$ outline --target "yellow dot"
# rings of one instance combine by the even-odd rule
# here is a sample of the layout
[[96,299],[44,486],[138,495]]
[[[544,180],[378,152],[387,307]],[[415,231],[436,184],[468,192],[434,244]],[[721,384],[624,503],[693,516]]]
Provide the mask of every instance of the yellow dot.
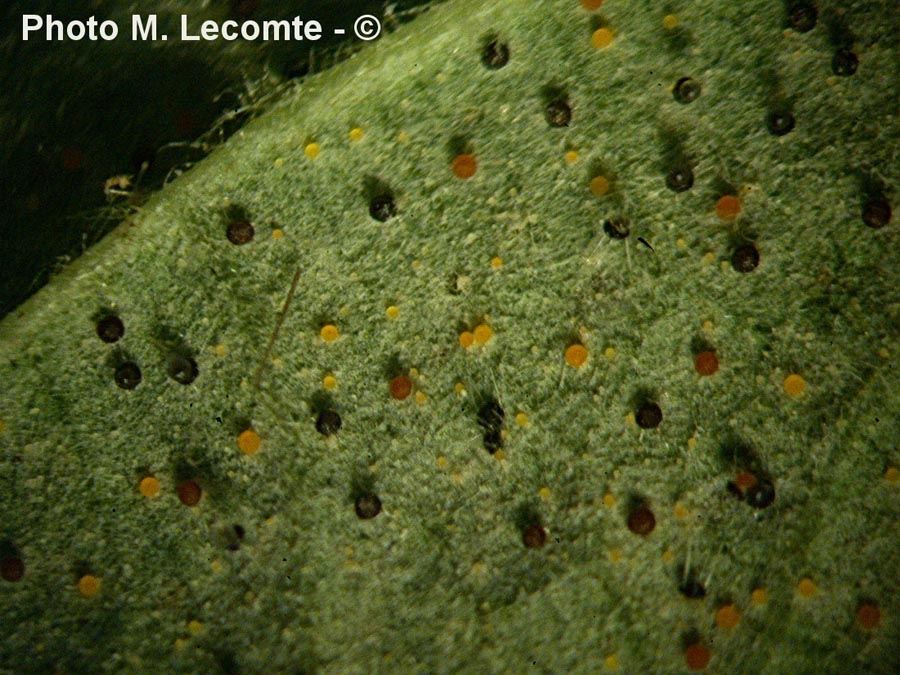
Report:
[[551,490],[547,487],[542,487],[539,491],[539,495],[541,499],[545,501],[549,499],[551,495]]
[[322,383],[323,387],[327,390],[334,390],[337,386],[337,382],[336,378],[332,375],[327,375],[323,378]]
[[456,394],[461,395],[465,393],[466,391],[465,385],[460,382],[457,382],[454,386],[454,390]]
[[399,143],[406,144],[410,139],[408,133],[404,131],[400,131],[397,136],[397,139]]
[[279,168],[283,166],[285,162],[286,161],[282,158],[276,158],[273,163],[273,164],[275,168]]
[[811,597],[815,594],[817,590],[816,585],[811,579],[807,578],[802,578],[798,584],[797,589],[800,594],[804,597]]
[[593,47],[599,49],[608,47],[613,42],[613,34],[608,28],[601,28],[593,32],[591,39],[591,43]]
[[610,561],[615,563],[621,561],[623,557],[621,550],[617,548],[615,548],[609,551],[608,556]]
[[491,265],[496,269],[500,268],[502,266],[503,262],[502,258],[498,256],[495,256],[495,257],[491,259]]
[[886,469],[884,477],[887,481],[892,484],[900,483],[900,469],[894,466],[891,466]]
[[792,397],[798,397],[803,394],[806,387],[806,382],[804,378],[797,374],[790,374],[784,380],[783,385],[785,392]]
[[315,143],[310,143],[305,146],[304,152],[307,158],[311,159],[315,159],[319,156],[320,152],[320,148],[319,144]]
[[439,456],[437,459],[437,463],[438,467],[442,469],[446,469],[449,464],[447,458],[443,456]]
[[682,520],[689,515],[688,509],[684,505],[679,502],[674,506],[673,513],[677,519]]
[[174,642],[174,646],[176,650],[181,650],[185,648],[187,644],[187,641],[181,638],[177,638]]
[[398,318],[400,311],[397,306],[392,305],[386,308],[386,313],[387,317],[392,320]]
[[626,416],[625,420],[627,425],[632,425],[632,427],[635,423],[635,417],[634,413],[629,412]]
[[237,441],[239,449],[245,454],[249,455],[255,453],[260,449],[261,443],[261,439],[257,432],[251,429],[247,429],[240,434]]
[[321,328],[320,333],[321,338],[326,342],[331,343],[338,339],[340,335],[339,329],[335,325],[331,324],[327,324]]
[[363,138],[364,134],[363,130],[359,127],[355,127],[350,130],[349,135],[350,139],[355,142],[360,140]]
[[92,574],[86,574],[79,579],[78,584],[78,590],[82,596],[87,598],[95,596],[99,592],[100,586],[100,580]]
[[578,161],[579,155],[577,151],[571,150],[565,153],[565,161],[570,164],[573,164]]
[[154,476],[147,476],[140,481],[139,488],[140,491],[143,496],[150,498],[157,496],[160,491],[160,483]]
[[734,604],[726,604],[717,610],[716,619],[716,623],[719,628],[725,630],[729,630],[735,628],[738,624],[740,620],[740,614]]
[[696,437],[692,435],[692,437],[688,439],[687,443],[688,447],[690,450],[694,450],[696,447],[698,442]]
[[416,402],[419,404],[423,404],[427,401],[427,397],[425,393],[421,391],[417,391],[415,395]]
[[678,238],[676,242],[676,246],[680,249],[682,249],[686,248],[687,244],[685,239],[680,237],[681,238]]
[[480,345],[484,345],[492,339],[493,335],[493,330],[488,324],[480,324],[474,328],[473,334],[474,342]]
[[219,573],[222,569],[222,565],[221,561],[216,559],[216,560],[211,561],[210,566],[211,570],[215,573]]
[[565,356],[565,360],[570,366],[578,368],[584,365],[588,357],[588,350],[582,345],[577,343],[571,345],[566,349]]
[[604,355],[606,358],[611,360],[615,358],[616,354],[616,352],[615,348],[611,347],[607,347],[604,351]]
[[715,254],[711,252],[707,252],[703,257],[702,259],[704,264],[712,264],[715,260]]
[[603,498],[603,502],[606,506],[611,507],[616,504],[616,498],[610,493],[606,493]]
[[890,352],[886,347],[882,347],[877,352],[882,358],[886,359],[890,358]]
[[272,238],[277,240],[283,238],[285,232],[281,229],[274,229],[272,232]]
[[666,549],[662,555],[664,562],[668,564],[672,563],[676,557],[674,553],[671,549]]
[[757,588],[752,591],[751,596],[751,600],[754,605],[760,606],[765,604],[768,600],[768,594],[766,590],[762,588]]
[[463,348],[468,348],[472,346],[475,342],[475,338],[472,332],[468,331],[463,331],[459,336],[459,342]]
[[525,412],[520,412],[516,414],[515,419],[516,424],[520,427],[526,427],[529,423],[529,417]]
[[713,325],[711,321],[707,320],[703,322],[702,326],[704,330],[708,331],[712,331],[713,329]]
[[203,625],[201,621],[195,620],[191,620],[188,624],[188,630],[192,635],[196,636],[200,634],[203,629]]
[[609,670],[614,671],[618,670],[620,665],[619,659],[617,655],[613,654],[605,657],[604,662],[605,667]]
[[498,450],[494,453],[494,457],[499,463],[499,461],[503,461],[505,459],[505,455],[503,451],[502,450]]
[[604,196],[610,191],[610,181],[604,176],[600,175],[594,177],[590,182],[590,191],[596,196]]
[[228,352],[228,348],[223,344],[220,343],[215,346],[214,351],[216,355],[220,357],[224,357]]
[[667,30],[671,30],[677,27],[679,23],[678,16],[671,14],[664,16],[663,25]]

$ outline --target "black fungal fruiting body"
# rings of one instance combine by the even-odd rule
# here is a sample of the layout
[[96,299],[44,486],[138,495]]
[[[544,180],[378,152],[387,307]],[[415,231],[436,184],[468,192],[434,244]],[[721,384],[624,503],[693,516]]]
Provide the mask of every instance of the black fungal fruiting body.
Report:
[[617,217],[605,221],[603,227],[604,231],[610,238],[617,239],[626,239],[630,233],[629,224],[628,219],[623,217]]
[[103,342],[110,343],[115,343],[124,336],[125,329],[122,321],[118,316],[112,315],[107,315],[100,320],[96,326],[96,331],[98,336]]
[[506,65],[509,59],[509,49],[507,45],[496,39],[485,45],[482,51],[482,62],[488,69],[499,69]]
[[360,519],[369,519],[373,518],[379,514],[381,510],[381,502],[378,496],[371,494],[366,494],[358,497],[355,502],[355,512]]
[[195,360],[191,357],[176,354],[170,357],[167,370],[168,376],[177,382],[186,385],[190,384],[196,379],[199,374],[199,369]]
[[788,14],[788,21],[789,25],[792,29],[802,33],[808,32],[814,28],[817,22],[818,15],[818,11],[814,3],[810,2],[798,2],[791,5]]
[[683,104],[691,103],[700,96],[702,87],[699,82],[690,77],[683,77],[677,81],[673,93],[675,100]]
[[705,597],[706,593],[704,586],[692,576],[690,576],[680,584],[678,589],[680,593],[686,597],[692,599],[697,599]]
[[329,409],[325,409],[318,414],[315,425],[318,432],[326,437],[337,433],[342,428],[342,420],[340,416],[336,411]]
[[838,49],[835,53],[832,59],[831,66],[833,73],[838,76],[851,76],[857,71],[858,65],[858,58],[855,53],[847,49]]
[[555,127],[567,127],[572,118],[572,111],[570,106],[565,100],[554,100],[547,105],[545,111],[546,118],[549,125]]
[[502,407],[497,400],[493,398],[489,398],[479,409],[478,414],[478,422],[483,430],[483,444],[486,450],[492,454],[501,449],[503,445],[503,439],[502,430],[505,417],[505,413]]
[[141,370],[137,364],[131,361],[120,364],[116,369],[114,378],[117,386],[126,390],[133,390],[140,384],[142,377]]
[[734,251],[732,255],[731,261],[733,269],[742,273],[749,273],[756,269],[760,260],[760,256],[757,248],[751,243],[739,245]]
[[654,402],[644,402],[638,409],[635,416],[636,423],[643,429],[652,429],[658,427],[662,420],[663,416],[660,406]]
[[227,228],[226,233],[227,239],[233,244],[238,245],[242,245],[251,241],[255,234],[255,230],[252,224],[247,221],[240,220],[230,223]]
[[396,206],[394,198],[391,195],[385,194],[374,196],[370,201],[369,212],[372,218],[380,222],[384,222],[396,215]]
[[862,216],[864,223],[868,226],[874,229],[878,229],[887,225],[890,221],[892,214],[891,205],[882,197],[877,197],[867,200],[864,205]]
[[788,110],[776,110],[771,112],[767,115],[766,122],[767,127],[771,134],[778,136],[782,136],[792,131],[795,126],[795,118],[792,112]]
[[666,176],[666,184],[667,188],[675,192],[683,192],[690,189],[693,185],[694,181],[694,177],[691,167],[686,164],[680,164],[672,169]]

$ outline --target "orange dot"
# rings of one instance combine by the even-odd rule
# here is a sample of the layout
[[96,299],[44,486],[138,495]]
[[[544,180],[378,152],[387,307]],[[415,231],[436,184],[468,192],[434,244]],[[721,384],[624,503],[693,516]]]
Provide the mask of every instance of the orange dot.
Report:
[[412,382],[408,376],[400,374],[392,379],[389,387],[391,396],[397,400],[404,400],[409,396],[412,390]]
[[140,481],[139,488],[142,495],[149,498],[154,497],[160,492],[160,483],[154,476],[147,476]]
[[493,336],[493,330],[488,324],[480,324],[473,330],[473,337],[476,344],[483,345],[490,341]]
[[719,628],[724,629],[733,629],[739,623],[740,615],[734,604],[728,604],[723,606],[717,611],[716,618],[716,622]]
[[339,330],[335,325],[331,324],[327,324],[321,328],[320,333],[321,338],[326,342],[332,342],[338,339],[340,334]]
[[805,597],[812,597],[816,592],[816,585],[811,579],[807,578],[803,578],[798,584],[797,589],[800,594]]
[[474,344],[475,340],[473,333],[469,331],[463,331],[459,336],[459,342],[463,348],[469,348]]
[[610,183],[609,179],[601,175],[591,179],[590,186],[591,193],[597,196],[604,196],[610,191]]
[[86,574],[79,579],[78,584],[78,590],[81,595],[85,597],[93,597],[99,592],[100,586],[100,580],[92,574]]
[[697,354],[695,358],[695,369],[700,375],[709,376],[717,372],[718,368],[718,360],[715,351],[705,351]]
[[260,436],[253,429],[247,429],[240,434],[238,438],[238,447],[243,453],[248,455],[256,453],[260,449],[261,441]]
[[477,162],[475,156],[470,154],[460,154],[454,158],[451,164],[451,168],[454,175],[461,179],[467,179],[473,176],[477,170]]
[[593,11],[599,8],[602,4],[604,0],[579,0],[583,8],[590,11]]
[[743,491],[745,491],[753,487],[757,482],[756,476],[749,472],[739,472],[735,479],[735,485]]
[[608,47],[613,42],[613,33],[607,28],[601,28],[593,32],[591,39],[592,46],[595,48],[600,49]]
[[879,608],[873,602],[867,601],[860,604],[857,610],[857,620],[860,626],[866,630],[871,630],[877,628],[880,622],[881,614]]
[[588,357],[588,350],[582,345],[577,343],[569,346],[565,353],[565,361],[571,366],[577,368],[583,366]]
[[701,644],[696,643],[689,646],[685,651],[685,658],[686,664],[689,670],[700,671],[706,668],[711,658],[711,654],[708,648]]
[[751,596],[751,600],[755,605],[760,606],[766,603],[768,599],[768,594],[766,590],[762,588],[757,588],[752,591]]
[[723,220],[732,220],[741,212],[741,204],[739,199],[733,195],[723,195],[718,200],[715,207],[717,215]]
[[798,397],[803,393],[806,387],[806,382],[804,378],[797,374],[789,374],[784,380],[783,385],[785,392],[792,397]]

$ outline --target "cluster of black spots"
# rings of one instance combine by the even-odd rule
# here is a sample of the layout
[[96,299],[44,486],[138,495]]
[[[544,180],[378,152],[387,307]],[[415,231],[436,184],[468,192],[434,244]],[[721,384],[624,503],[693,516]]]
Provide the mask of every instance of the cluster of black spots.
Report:
[[103,342],[111,344],[116,342],[124,336],[125,330],[123,321],[116,315],[109,314],[101,318],[96,325],[96,331],[98,336]]
[[572,110],[570,105],[564,98],[558,98],[550,101],[546,106],[545,111],[546,120],[551,127],[567,127],[571,121],[572,117]]
[[831,62],[831,68],[833,73],[838,76],[845,77],[854,75],[858,68],[858,57],[851,49],[841,48],[836,51]]
[[142,375],[141,370],[137,363],[130,361],[126,361],[117,366],[115,371],[114,378],[116,385],[122,389],[127,390],[133,390],[139,385],[142,379]]
[[604,222],[603,228],[605,233],[612,239],[624,239],[628,237],[630,233],[629,222],[627,218],[621,216],[608,219]]
[[505,417],[505,413],[499,402],[494,397],[489,397],[480,407],[477,415],[478,423],[481,427],[483,431],[483,444],[485,448],[489,453],[493,454],[502,448],[503,444],[503,438],[502,431]]
[[661,408],[656,402],[650,401],[644,401],[638,408],[635,414],[635,420],[639,427],[643,429],[654,429],[659,426],[663,418],[663,414]]
[[535,522],[526,526],[522,532],[522,537],[523,543],[526,548],[538,549],[543,547],[546,543],[547,535],[546,531],[539,523]]
[[369,206],[369,213],[372,218],[380,222],[385,222],[396,215],[397,211],[396,205],[393,195],[385,193],[374,196],[370,201]]
[[507,64],[509,60],[510,52],[508,45],[497,38],[493,38],[482,47],[481,57],[482,63],[489,69],[495,70],[501,68]]
[[866,200],[863,206],[862,215],[862,219],[867,226],[874,229],[879,229],[886,226],[890,222],[892,215],[891,207],[888,201],[881,195],[874,195]]
[[783,136],[791,132],[795,126],[795,116],[790,110],[784,109],[779,110],[774,110],[769,112],[766,118],[766,126],[770,133],[776,136]]
[[677,193],[689,190],[694,185],[694,177],[692,169],[688,163],[679,163],[670,170],[667,175],[665,180],[667,188]]
[[771,505],[775,499],[775,489],[774,485],[769,479],[761,478],[753,485],[746,490],[745,500],[753,509],[762,509]]
[[376,517],[381,512],[382,504],[380,499],[376,494],[367,493],[358,496],[355,501],[355,512],[359,519],[366,520]]
[[179,383],[185,385],[191,384],[199,376],[199,368],[196,361],[193,357],[175,353],[170,356],[167,368],[167,373],[170,378]]
[[683,104],[687,104],[693,102],[700,96],[702,87],[698,81],[690,77],[683,77],[676,82],[673,92],[674,97],[676,101]]
[[243,245],[248,243],[254,238],[255,230],[252,224],[246,220],[237,220],[228,224],[226,231],[226,237],[233,245]]
[[342,420],[340,414],[336,411],[330,408],[322,409],[318,414],[315,425],[317,431],[324,436],[330,436],[335,434],[342,428]]
[[788,8],[788,25],[794,30],[798,32],[805,33],[811,31],[816,25],[818,18],[818,10],[814,2],[803,1],[805,2],[795,2]]
[[759,250],[751,243],[740,244],[733,252],[731,259],[731,263],[734,270],[741,273],[749,273],[753,271],[758,267],[760,260]]

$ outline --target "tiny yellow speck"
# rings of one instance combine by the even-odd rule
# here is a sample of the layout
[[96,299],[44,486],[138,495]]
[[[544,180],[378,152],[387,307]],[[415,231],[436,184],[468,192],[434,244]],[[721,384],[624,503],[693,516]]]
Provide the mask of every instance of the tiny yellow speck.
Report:
[[711,252],[707,252],[703,257],[702,259],[705,264],[712,264],[715,260],[715,254]]
[[499,462],[499,461],[503,461],[505,459],[505,455],[503,451],[501,450],[497,450],[494,454],[495,459]]
[[400,311],[398,307],[394,305],[390,305],[392,306],[387,307],[386,312],[387,317],[392,320],[398,318]]
[[677,16],[672,14],[669,14],[664,17],[663,22],[663,26],[668,30],[672,30],[679,25],[679,20]]
[[200,634],[203,630],[203,625],[201,621],[195,620],[191,620],[188,624],[188,630],[192,635],[196,636]]
[[282,158],[276,158],[273,163],[275,168],[279,168],[283,166],[285,162],[286,161]]
[[355,142],[360,140],[363,138],[364,134],[363,130],[359,127],[355,127],[350,130],[349,135],[350,139]]
[[565,161],[570,164],[573,164],[577,162],[579,158],[579,155],[577,151],[571,150],[565,153]]
[[685,239],[680,237],[676,240],[676,245],[679,249],[683,249],[687,247],[687,243]]
[[616,654],[612,654],[605,657],[604,662],[605,667],[609,670],[614,671],[618,670],[620,666],[620,662],[618,657]]
[[610,561],[616,563],[621,561],[623,557],[622,551],[618,548],[614,548],[609,551],[608,556]]
[[211,570],[215,573],[219,573],[222,569],[222,563],[218,559],[211,561],[210,566]]
[[547,487],[542,487],[539,491],[539,495],[541,499],[545,501],[549,499],[551,495],[551,490]]
[[397,136],[397,139],[399,143],[406,144],[410,139],[408,133],[404,131],[400,131]]
[[471,568],[471,572],[475,575],[479,576],[483,575],[486,571],[486,565],[480,561],[476,561]]
[[672,563],[676,557],[674,553],[671,549],[666,549],[662,555],[664,562],[668,564]]
[[427,401],[427,397],[425,393],[421,391],[417,391],[415,395],[416,402],[421,405],[422,404],[423,404]]
[[596,196],[604,196],[610,191],[610,181],[604,175],[594,176],[590,182],[590,191]]
[[751,600],[755,605],[760,606],[766,603],[768,599],[768,594],[766,590],[762,588],[757,588],[752,591],[751,596]]
[[409,368],[408,373],[409,377],[413,378],[417,378],[420,374],[417,368],[413,367]]
[[332,375],[326,375],[322,381],[322,386],[327,390],[334,390],[337,386],[337,382],[336,378]]
[[515,419],[516,424],[520,427],[526,427],[529,423],[529,417],[525,412],[520,412],[516,414]]
[[339,329],[335,325],[331,324],[327,324],[321,328],[320,333],[321,339],[326,342],[333,342],[339,338],[340,334]]
[[216,355],[220,357],[224,357],[228,353],[228,349],[225,344],[220,343],[215,346],[214,351]]
[[474,328],[473,334],[474,342],[480,345],[484,345],[492,339],[493,335],[493,330],[488,324],[480,324]]
[[438,467],[442,469],[446,469],[449,464],[449,463],[446,457],[442,455],[437,458],[437,463]]
[[615,348],[611,347],[607,347],[604,351],[604,355],[606,358],[611,360],[615,358],[616,354],[616,352]]
[[90,574],[86,574],[79,579],[78,584],[78,591],[82,596],[87,598],[95,596],[99,592],[100,586],[100,579]]
[[458,485],[462,484],[464,481],[463,475],[457,472],[451,475],[451,480]]
[[456,394],[461,395],[465,393],[466,389],[464,384],[460,382],[457,382],[454,386],[454,390]]
[[613,33],[607,28],[601,28],[593,32],[591,39],[591,43],[593,47],[599,49],[608,47],[613,42]]
[[707,320],[703,322],[702,326],[704,330],[708,331],[712,331],[713,329],[713,325],[711,321]]
[[886,481],[892,484],[896,484],[900,483],[900,470],[895,466],[889,466],[885,472],[884,476]]
[[274,229],[272,232],[272,238],[277,240],[283,238],[285,232],[281,229]]
[[626,416],[625,418],[626,424],[634,426],[635,422],[635,416],[634,414],[629,412]]
[[277,357],[272,359],[272,363],[275,368],[281,368],[283,364],[283,362],[279,357],[278,359]]
[[878,351],[879,356],[885,359],[891,358],[890,357],[890,351],[885,347],[881,347]]
[[797,589],[800,595],[804,597],[812,597],[817,591],[816,585],[810,578],[802,578],[798,584]]
[[804,378],[797,374],[789,374],[784,380],[783,385],[784,391],[790,396],[795,398],[801,396],[805,390],[806,386],[806,382]]
[[495,257],[491,259],[491,265],[496,269],[500,268],[502,266],[503,262],[502,258],[498,256],[495,256]]
[[688,509],[684,505],[679,502],[675,504],[673,511],[674,514],[677,519],[682,520],[689,515]]
[[603,502],[606,506],[611,507],[616,504],[616,498],[610,493],[606,493],[603,498]]
[[187,643],[184,639],[180,638],[177,638],[174,642],[174,646],[176,650],[183,650],[185,647]]
[[304,152],[307,158],[311,159],[315,159],[319,156],[320,152],[320,147],[318,143],[310,143],[305,146]]
[[694,450],[696,448],[697,444],[697,440],[695,436],[690,437],[687,442],[688,447],[690,450]]
[[420,269],[421,265],[421,263],[419,260],[415,260],[410,263],[411,267],[414,271]]

